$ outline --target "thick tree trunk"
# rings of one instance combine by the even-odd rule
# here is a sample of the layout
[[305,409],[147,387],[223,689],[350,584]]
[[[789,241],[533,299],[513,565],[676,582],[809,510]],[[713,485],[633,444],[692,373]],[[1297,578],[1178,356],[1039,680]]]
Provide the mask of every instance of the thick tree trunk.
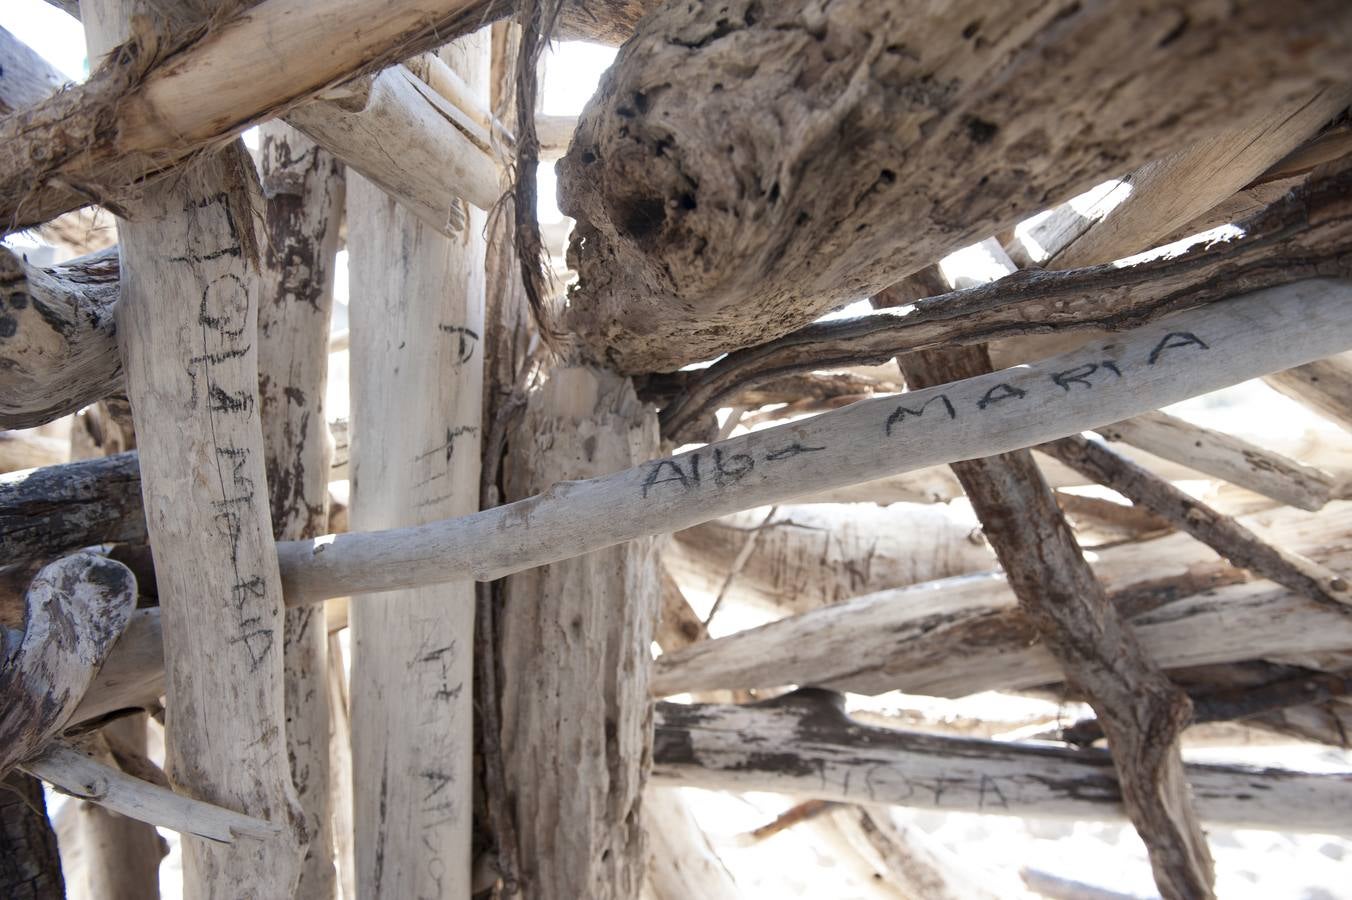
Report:
[[808,0],[770,5],[744,0],[729,4],[667,4],[643,20],[581,118],[570,152],[559,165],[561,208],[578,220],[570,251],[581,280],[571,293],[566,322],[589,352],[627,372],[665,371],[787,333],[835,306],[874,293],[951,251],[999,231],[1040,208],[1232,125],[1237,114],[1286,103],[1347,79],[1352,15],[1341,3],[1290,6],[1258,2],[1188,11],[1154,0],[1072,6],[1036,0],[927,4],[836,3],[824,11]]
[[[416,525],[478,509],[483,358],[484,215],[471,209],[463,234],[451,240],[420,221],[365,179],[350,173],[348,242],[352,250],[352,528],[367,529]],[[471,851],[473,585],[467,580],[435,579],[429,586],[386,596],[354,598],[351,611],[354,808],[357,889],[361,895],[459,897],[469,894]],[[448,60],[476,91],[486,92],[489,42],[485,32],[448,47]]]
[[[646,858],[641,798],[651,758],[650,646],[661,604],[654,541],[642,539],[517,574],[507,580],[504,607],[499,624],[499,657],[502,674],[502,742],[506,780],[512,796],[528,897],[633,898],[639,894]],[[657,451],[656,416],[636,399],[629,380],[592,368],[559,368],[530,400],[524,419],[513,438],[506,469],[508,499],[530,496],[555,484],[629,466]]]
[[[275,121],[262,128],[260,151],[268,244],[265,252],[258,318],[259,395],[273,534],[278,541],[312,538],[328,531],[329,436],[324,413],[328,361],[329,321],[333,298],[334,266],[344,199],[343,169],[332,157],[289,127]],[[328,637],[322,605],[286,611],[284,655],[286,737],[292,777],[303,813],[308,840],[296,898],[326,900],[334,895],[335,879],[329,800],[329,695],[326,656]]]

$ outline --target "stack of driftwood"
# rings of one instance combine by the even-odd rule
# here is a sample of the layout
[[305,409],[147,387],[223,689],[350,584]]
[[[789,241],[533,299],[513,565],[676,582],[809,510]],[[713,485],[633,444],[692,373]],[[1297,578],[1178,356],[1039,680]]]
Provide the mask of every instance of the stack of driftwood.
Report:
[[[151,824],[181,832],[187,896],[731,898],[738,888],[674,785],[804,797],[778,828],[825,811],[901,897],[982,896],[961,865],[879,813],[880,804],[1020,817],[1128,818],[1145,843],[1160,894],[1175,899],[1214,895],[1207,825],[1348,833],[1352,775],[1183,763],[1187,743],[1244,733],[1345,747],[1352,718],[1352,453],[1336,441],[1299,445],[1275,422],[1254,442],[1164,414],[1159,408],[1256,378],[1352,431],[1352,245],[1352,7],[1341,0],[1169,3],[1152,0],[818,0],[695,2],[624,0],[67,0],[84,25],[94,74],[76,86],[0,31],[0,221],[86,255],[46,267],[0,248],[0,489],[0,774],[0,894],[61,897],[63,876],[38,779],[80,799],[65,881],[95,897],[154,897],[162,848]],[[969,725],[848,716],[843,698],[896,692],[941,697],[1015,691],[1086,704],[1092,715],[994,742]],[[578,120],[536,116],[537,62],[548,39],[580,37],[623,46]],[[542,273],[533,176],[538,157],[559,157],[559,207],[572,218],[566,292]],[[331,429],[323,400],[336,354],[349,360],[351,418]],[[350,259],[350,328],[330,333],[338,249]],[[974,280],[935,263],[974,244],[991,274]],[[713,639],[709,620],[754,608],[771,622]],[[1229,230],[1176,251],[1125,259],[1224,223]],[[146,746],[163,724],[164,769]],[[820,319],[865,298],[871,311]],[[238,137],[259,125],[256,159]],[[1204,499],[1177,483],[1211,481]]]

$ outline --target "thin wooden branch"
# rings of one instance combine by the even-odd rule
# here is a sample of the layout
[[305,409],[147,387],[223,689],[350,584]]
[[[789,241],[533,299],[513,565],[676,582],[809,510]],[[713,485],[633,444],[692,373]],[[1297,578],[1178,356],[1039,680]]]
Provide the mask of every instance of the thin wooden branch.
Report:
[[1318,274],[1346,272],[1347,247],[1352,246],[1352,210],[1345,201],[1352,186],[1352,165],[1341,164],[1313,177],[1306,185],[1240,224],[1244,237],[1196,246],[1179,255],[1127,267],[1105,266],[1061,272],[1029,271],[989,284],[919,301],[913,310],[881,310],[862,317],[812,325],[780,339],[734,353],[687,378],[679,397],[662,410],[663,435],[678,441],[697,434],[712,411],[749,386],[794,372],[861,364],[881,364],[904,352],[965,343],[980,343],[1023,334],[1102,329],[1111,332],[1135,327],[1156,317],[1243,290],[1251,290]]
[[1322,508],[1332,497],[1335,487],[1334,480],[1329,474],[1233,436],[1197,426],[1157,410],[1098,430],[1108,440],[1123,442],[1159,457],[1188,467],[1295,507],[1312,511]]
[[7,30],[0,27],[0,116],[6,116],[24,108],[39,103],[61,87],[68,80],[43,58]]
[[[878,4],[860,0],[832,7],[825,45],[806,0],[764,6],[743,0],[727,5],[667,4],[646,17],[582,116],[568,154],[558,166],[561,208],[577,220],[570,251],[581,280],[570,292],[564,321],[588,351],[628,372],[668,371],[792,331],[842,303],[873,293],[954,250],[995,233],[1054,201],[1224,129],[1249,110],[1277,108],[1347,79],[1352,13],[1334,2],[1296,8],[1255,3],[1214,16],[1195,10],[1181,32],[1177,10],[1149,0],[1110,7],[1010,0],[994,11],[987,2]],[[1289,53],[1272,34],[1307,34],[1300,54]],[[783,140],[786,123],[794,123],[795,139]]]
[[[1012,592],[998,573],[950,579],[871,595],[706,642],[662,656],[655,666],[654,689],[660,695],[730,688],[771,688],[787,684],[811,684],[870,694],[893,690],[943,696],[961,696],[986,690],[1027,688],[1059,681],[1058,669],[1046,649],[1036,645],[1031,625],[1018,613]],[[1150,654],[1168,668],[1337,649],[1349,639],[1347,614],[1264,582],[1243,585],[1244,573],[1222,563],[1192,537],[1180,533],[1135,544],[1120,545],[1099,551],[1094,573],[1129,617]],[[1270,540],[1339,571],[1352,562],[1343,543],[1352,529],[1352,506],[1337,502],[1316,519],[1294,513],[1262,516]]]
[[1044,452],[1121,494],[1138,506],[1149,509],[1209,546],[1231,563],[1313,599],[1337,606],[1352,607],[1352,586],[1339,574],[1306,558],[1269,544],[1253,532],[1102,445],[1077,435],[1038,446]]
[[68,723],[128,622],[136,605],[136,579],[123,564],[87,553],[62,558],[42,569],[30,584],[24,598],[26,613],[23,629],[0,631],[3,665],[0,669],[0,695],[6,699],[0,710],[0,777],[41,747]]
[[[342,165],[312,142],[281,122],[270,122],[261,127],[259,172],[265,200],[263,222],[268,234],[258,312],[258,389],[273,538],[280,540],[309,538],[328,531],[329,436],[323,412],[329,359],[328,338],[339,231],[345,193]],[[330,713],[327,664],[328,633],[322,606],[286,611],[283,642],[286,739],[292,778],[303,815],[307,841],[295,897],[328,898],[335,893],[335,871],[330,809]]]
[[46,269],[30,265],[11,250],[0,247],[0,394],[0,428],[25,428],[39,425],[71,413],[122,388],[122,364],[117,352],[113,307],[119,292],[119,271],[116,252],[105,251]]
[[1268,376],[1265,380],[1274,388],[1348,430],[1352,430],[1352,402],[1348,399],[1352,394],[1352,357],[1345,354],[1317,361]]
[[274,839],[284,830],[282,825],[245,815],[173,792],[168,789],[142,781],[60,743],[56,743],[46,748],[41,754],[24,762],[21,767],[30,774],[50,783],[59,791],[80,799],[98,803],[113,811],[137,820],[220,843],[233,843],[242,838],[265,840]]
[[1352,344],[1352,288],[1332,281],[1313,281],[1259,292],[1146,326],[1103,345],[1095,344],[1063,356],[899,398],[869,400],[806,420],[749,434],[607,476],[560,484],[535,497],[458,519],[384,532],[342,535],[279,545],[288,597],[297,604],[359,591],[388,590],[468,575],[485,580],[647,535],[680,529],[728,513],[933,464],[1005,452],[1125,418],[1299,362],[1331,354]]
[[[1035,817],[1063,817],[1100,820],[1124,817],[1118,783],[1108,754],[898,731],[862,725],[846,716],[827,691],[803,690],[763,704],[737,706],[657,704],[653,781],[658,783],[738,791],[764,790],[837,801],[893,804],[915,808]],[[1347,833],[1346,809],[1352,795],[1352,777],[1240,766],[1188,765],[1185,770],[1203,819],[1219,826],[1273,828],[1291,831]]]
[[[1180,737],[1191,716],[1191,703],[1146,651],[1094,575],[1028,450],[952,463],[1023,610],[1071,683],[1083,692],[1107,734],[1128,814],[1145,844],[1159,890],[1168,898],[1208,897],[1214,894],[1214,863],[1183,776]],[[939,386],[991,372],[990,358],[984,347],[914,353],[900,362],[908,385],[919,388]]]

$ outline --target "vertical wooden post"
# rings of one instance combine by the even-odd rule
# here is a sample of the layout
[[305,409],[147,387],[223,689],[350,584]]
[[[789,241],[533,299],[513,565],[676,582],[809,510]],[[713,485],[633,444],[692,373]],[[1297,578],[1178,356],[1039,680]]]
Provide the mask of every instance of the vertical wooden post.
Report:
[[[348,245],[351,249],[351,526],[356,530],[409,526],[478,509],[483,363],[484,213],[465,206],[466,228],[450,239],[420,222],[368,181],[349,172]],[[352,661],[351,706],[357,892],[361,897],[467,897],[470,891],[472,713],[473,583],[460,581],[433,587],[354,599],[351,608]],[[485,31],[446,47],[442,57],[476,92],[486,91],[489,41]]]
[[0,895],[13,900],[62,900],[65,894],[61,863],[58,853],[56,835],[46,814],[42,785],[37,779],[18,771],[11,771],[0,786]]
[[[327,533],[330,438],[324,413],[335,258],[344,199],[343,167],[333,157],[287,125],[276,120],[261,127],[261,172],[267,234],[258,322],[259,390],[273,533],[277,540],[301,539]],[[326,654],[328,638],[323,605],[312,605],[286,611],[284,645],[286,735],[292,774],[309,837],[296,898],[326,900],[334,896],[335,876],[330,810],[329,757],[330,712]]]
[[[502,678],[502,744],[508,789],[513,794],[526,893],[531,897],[634,898],[642,887],[645,861],[641,798],[651,760],[652,708],[648,692],[652,638],[661,601],[654,540],[641,539],[508,577],[499,629]],[[559,368],[531,398],[506,463],[508,501],[541,492],[557,482],[621,470],[658,453],[656,416],[636,399],[629,380],[596,368]]]
[[[120,220],[122,299],[117,309],[119,338],[136,427],[147,525],[155,561],[165,643],[168,721],[166,739],[169,776],[180,791],[218,805],[289,826],[270,841],[243,839],[231,844],[183,838],[185,897],[290,897],[299,873],[298,809],[287,762],[284,723],[282,594],[268,509],[257,383],[258,237],[254,212],[262,206],[252,168],[239,141],[127,203],[135,221]],[[91,0],[81,5],[93,59],[128,33],[133,4],[124,0]]]

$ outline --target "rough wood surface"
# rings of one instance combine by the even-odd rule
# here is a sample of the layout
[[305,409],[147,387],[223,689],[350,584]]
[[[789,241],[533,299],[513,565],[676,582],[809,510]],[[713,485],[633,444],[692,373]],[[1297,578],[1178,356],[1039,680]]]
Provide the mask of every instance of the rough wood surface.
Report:
[[321,99],[305,104],[288,115],[287,121],[412,210],[421,220],[449,237],[469,226],[465,200],[483,209],[491,209],[499,195],[499,172],[490,148],[470,138],[453,118],[459,111],[404,66],[394,66],[380,73],[353,96],[336,99]]
[[67,895],[57,843],[57,836],[49,823],[42,786],[36,778],[19,773],[12,773],[0,788],[0,892],[13,900],[63,900]]
[[1231,563],[1313,599],[1335,605],[1352,606],[1352,585],[1339,574],[1278,546],[1269,544],[1230,517],[1225,516],[1099,444],[1077,435],[1039,446],[1042,450],[1124,496],[1136,505],[1151,510],[1206,544]]
[[1098,433],[1113,441],[1121,441],[1158,457],[1172,461],[1295,507],[1315,511],[1329,501],[1335,489],[1334,479],[1327,473],[1230,435],[1197,426],[1162,412],[1156,411],[1099,429]]
[[[1144,648],[1092,571],[1028,450],[954,462],[953,466],[1006,574],[1007,581],[1036,632],[1065,672],[1066,680],[1083,692],[1107,735],[1128,814],[1146,846],[1157,886],[1165,897],[1181,899],[1214,896],[1215,867],[1183,774],[1180,738],[1191,718],[1191,703]],[[916,388],[935,387],[991,372],[991,362],[984,347],[918,352],[900,362],[907,384]]]
[[[740,513],[677,532],[662,552],[665,564],[680,582],[699,589],[787,612],[802,612],[875,591],[992,569],[995,558],[981,536],[979,525],[969,513],[942,505],[873,507],[864,503],[845,505],[780,506],[768,520],[763,510]],[[732,566],[743,543],[755,536],[755,545],[734,573]]]
[[948,253],[1014,224],[1019,218],[1233,123],[1237,111],[1281,105],[1347,78],[1352,15],[1341,3],[1287,6],[1258,2],[1192,9],[1185,19],[1174,6],[1154,1],[1070,6],[1036,0],[944,4],[846,2],[823,9],[806,0],[772,5],[744,0],[728,4],[666,4],[645,18],[582,115],[573,143],[558,167],[561,209],[578,220],[569,254],[581,280],[570,294],[566,325],[590,353],[629,372],[665,371],[793,331],[835,306],[873,293]]
[[938,463],[1006,452],[1125,418],[1343,349],[1352,342],[1352,310],[1345,300],[1349,289],[1338,282],[1315,280],[1259,292],[1174,317],[1052,359],[897,398],[868,400],[805,420],[733,438],[607,476],[558,484],[539,496],[450,521],[375,533],[354,533],[279,545],[288,597],[298,603],[360,591],[389,590],[469,575],[482,581],[647,535],[678,530],[725,514]]
[[[249,843],[260,844],[277,838],[283,826],[206,803],[141,780],[58,742],[22,765],[26,771],[50,783],[59,790],[79,799],[100,803],[109,809],[134,819],[174,830],[219,844]],[[212,885],[217,892],[235,896],[238,885]]]
[[1174,231],[1201,216],[1257,178],[1313,136],[1347,106],[1352,95],[1342,84],[1258,110],[1251,123],[1215,134],[1166,157],[1148,163],[1123,179],[1130,194],[1102,218],[1056,251],[1042,264],[1048,268],[1071,268],[1105,263],[1150,249]]
[[1274,388],[1348,430],[1352,431],[1352,368],[1352,355],[1342,354],[1270,375],[1265,380]]
[[[337,247],[345,191],[341,164],[302,135],[278,121],[263,125],[260,135],[260,172],[268,244],[263,259],[258,315],[258,389],[273,537],[278,540],[305,539],[328,531],[329,436],[324,411],[329,351],[328,340]],[[286,611],[283,642],[286,736],[292,779],[305,819],[308,840],[295,898],[325,900],[335,894],[335,876],[330,815],[329,752],[330,723],[327,666],[328,635],[321,606]]]
[[[498,626],[502,692],[502,740],[505,776],[515,803],[515,818],[527,897],[633,898],[639,894],[646,861],[642,796],[651,754],[650,647],[660,606],[655,542],[645,538],[508,577]],[[512,442],[505,469],[508,500],[530,496],[557,483],[623,468],[649,457],[658,447],[655,415],[635,398],[629,380],[591,368],[561,368],[532,396]]]
[[0,247],[0,376],[0,428],[25,428],[43,424],[71,413],[121,388],[123,367],[117,354],[113,308],[118,295],[119,271],[116,253],[105,251],[46,269],[32,266],[10,250]]
[[1347,248],[1352,245],[1352,208],[1347,201],[1352,183],[1352,165],[1344,161],[1312,176],[1307,184],[1241,224],[1245,237],[1198,245],[1181,254],[1126,267],[1106,266],[1061,272],[1029,271],[988,284],[920,301],[911,312],[880,310],[866,316],[811,325],[781,339],[732,353],[712,366],[684,377],[676,400],[665,405],[662,415],[663,436],[678,439],[697,432],[711,412],[748,386],[791,373],[834,367],[886,362],[903,352],[962,343],[981,343],[1018,335],[1100,330],[1114,332],[1132,328],[1155,317],[1221,297],[1318,274],[1347,274]]
[[[351,251],[351,527],[361,529],[413,526],[478,509],[483,357],[485,218],[481,211],[469,209],[465,231],[451,239],[422,222],[365,179],[349,171],[348,240]],[[353,597],[351,611],[352,662],[351,701],[355,871],[359,895],[461,898],[470,892],[471,850],[473,585],[461,575],[447,574],[410,591],[382,597]],[[486,93],[489,62],[487,33],[480,33],[446,48],[447,60],[477,92]]]
[[[1061,680],[1056,664],[1018,608],[1004,577],[993,573],[946,580],[867,596],[666,654],[657,661],[652,686],[658,695],[727,688],[769,688],[789,684],[811,684],[870,695],[890,691],[958,697],[986,690],[1019,690]],[[1133,627],[1149,654],[1168,668],[1333,650],[1346,645],[1352,628],[1345,613],[1263,582],[1236,584],[1236,573],[1188,535],[1176,535],[1104,549],[1094,567],[1095,576],[1110,591],[1116,604],[1133,617]],[[1352,507],[1337,502],[1316,518],[1266,515],[1243,520],[1273,542],[1341,571],[1352,561]]]
[[49,96],[65,83],[65,77],[38,54],[5,29],[0,28],[0,116],[6,116],[26,107],[34,105]]
[[26,590],[24,626],[0,630],[3,666],[0,670],[0,695],[6,699],[0,710],[0,777],[41,747],[66,724],[85,695],[93,679],[127,625],[136,603],[136,579],[124,565],[100,556],[81,554],[60,559],[40,570]]
[[[167,701],[166,770],[173,785],[189,797],[280,826],[269,840],[226,845],[190,836],[182,841],[186,897],[289,896],[297,883],[305,834],[286,755],[283,662],[283,606],[270,523],[258,395],[257,319],[260,296],[258,186],[244,147],[238,140],[170,182],[144,189],[118,227],[123,274],[116,320],[136,429],[149,539],[155,555],[157,590],[163,618]],[[90,58],[98,58],[131,31],[132,4],[126,0],[83,0],[82,7]],[[199,113],[205,106],[198,97],[183,102]]]
[[[653,778],[655,783],[737,791],[764,790],[839,801],[895,804],[916,808],[1036,817],[1122,819],[1124,812],[1117,780],[1108,753],[921,734],[862,725],[846,716],[830,693],[806,689],[763,704],[740,706],[657,704]],[[1346,808],[1352,777],[1240,766],[1190,765],[1185,769],[1202,817],[1213,824],[1235,827],[1274,827],[1290,831],[1347,833]]]

